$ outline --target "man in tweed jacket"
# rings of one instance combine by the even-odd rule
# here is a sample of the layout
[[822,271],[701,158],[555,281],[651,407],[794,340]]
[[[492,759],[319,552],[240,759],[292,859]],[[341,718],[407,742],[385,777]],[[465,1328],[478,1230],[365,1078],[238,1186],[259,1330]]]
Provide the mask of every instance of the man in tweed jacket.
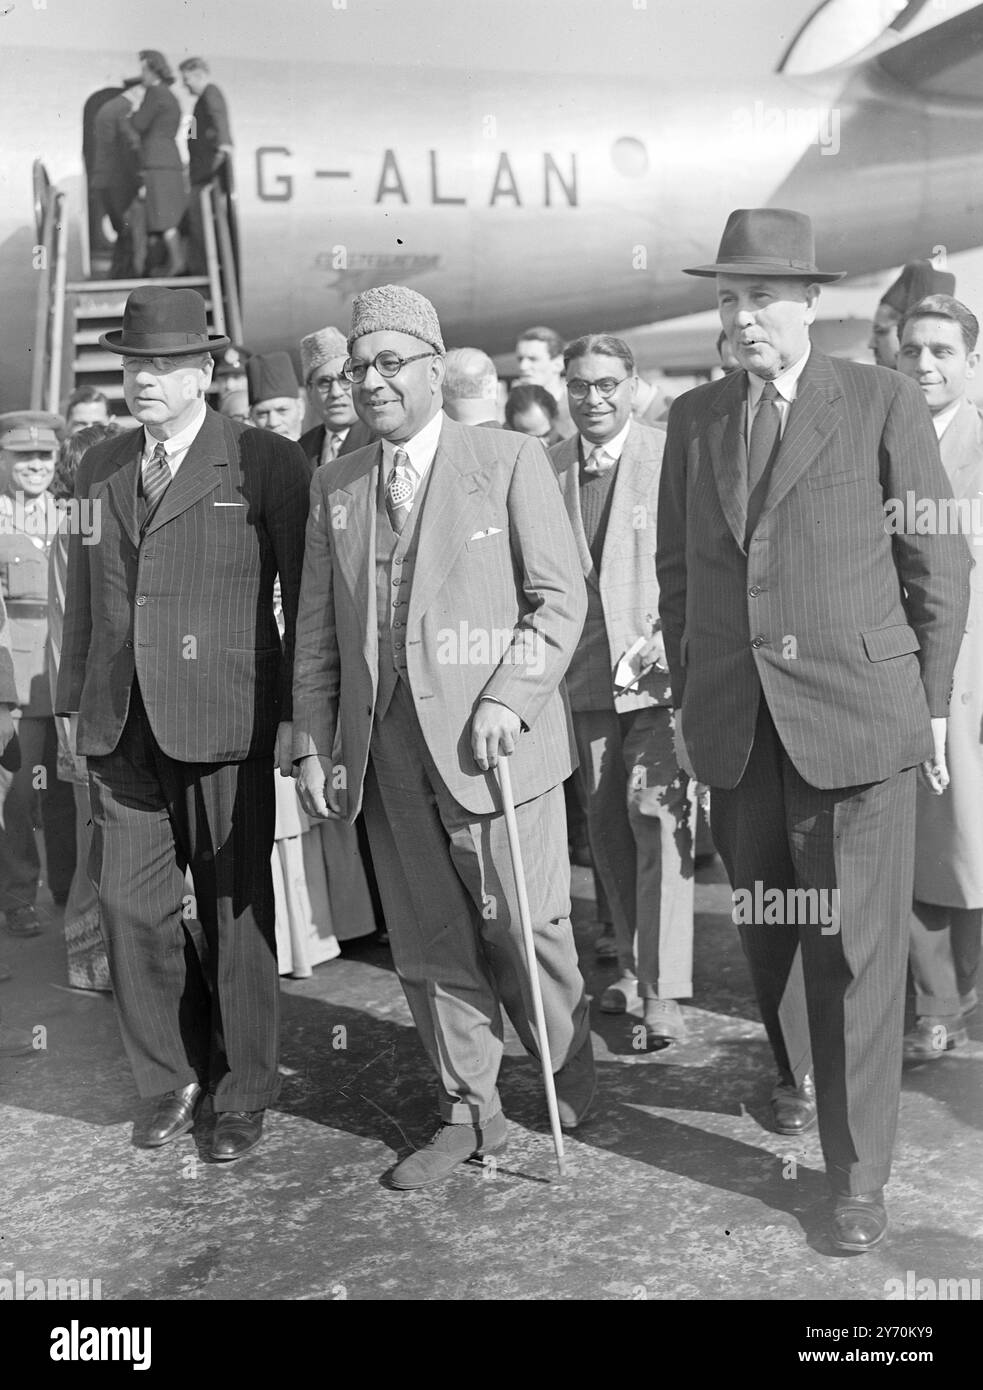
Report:
[[612,910],[622,977],[602,994],[601,1009],[619,1014],[642,998],[647,1045],[658,1050],[686,1037],[685,1022],[677,1001],[692,994],[693,902],[693,816],[688,777],[679,769],[674,748],[672,698],[659,622],[655,548],[658,490],[665,434],[632,420],[631,411],[637,380],[632,353],[623,339],[596,333],[569,343],[564,355],[570,411],[579,433],[550,450],[576,538],[588,596],[588,617],[566,681],[574,720],[593,859]]
[[443,345],[434,306],[412,290],[386,285],[355,299],[347,365],[359,416],[382,438],[314,474],[297,633],[294,737],[302,801],[310,814],[355,817],[363,804],[395,963],[423,1043],[440,1078],[441,1127],[430,1144],[398,1165],[391,1180],[406,1189],[439,1181],[472,1155],[500,1151],[506,1134],[497,1087],[504,1006],[528,1051],[537,1052],[513,877],[495,769],[500,755],[510,759],[551,1052],[564,1125],[579,1124],[593,1095],[594,1077],[586,999],[572,938],[562,783],[574,764],[568,713],[560,684],[583,624],[585,601],[576,547],[543,446],[518,434],[461,426],[442,415]]

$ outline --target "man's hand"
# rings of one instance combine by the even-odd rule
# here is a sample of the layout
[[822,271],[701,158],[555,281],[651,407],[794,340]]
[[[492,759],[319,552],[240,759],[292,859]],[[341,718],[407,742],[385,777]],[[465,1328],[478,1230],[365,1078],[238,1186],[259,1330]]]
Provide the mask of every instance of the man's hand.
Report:
[[946,742],[947,718],[932,718],[931,722],[934,744],[934,754],[932,758],[923,762],[921,768],[925,783],[934,794],[941,795],[949,785],[950,780],[947,766],[945,746]]
[[332,786],[333,765],[330,760],[311,753],[299,761],[297,776],[297,789],[302,807],[308,815],[315,819],[344,819],[343,813],[336,790]]
[[479,767],[484,771],[496,768],[500,756],[512,756],[521,730],[521,718],[507,707],[489,699],[483,699],[479,703],[472,722],[471,741],[473,755]]
[[0,705],[0,756],[4,752],[17,731],[17,727],[12,715],[11,708],[6,705]]
[[292,758],[292,723],[288,721],[281,721],[278,725],[276,738],[275,753],[275,764],[278,768],[281,776],[288,777],[296,776]]
[[641,648],[637,655],[639,670],[642,674],[646,670],[653,667],[660,672],[668,672],[664,640],[661,629],[652,634]]

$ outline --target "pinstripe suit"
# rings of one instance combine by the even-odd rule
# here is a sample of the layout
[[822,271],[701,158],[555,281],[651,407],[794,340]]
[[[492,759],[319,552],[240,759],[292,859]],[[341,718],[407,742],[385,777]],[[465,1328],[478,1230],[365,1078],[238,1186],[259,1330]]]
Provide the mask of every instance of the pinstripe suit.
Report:
[[[494,696],[518,714],[525,727],[510,762],[529,881],[530,900],[554,1067],[576,1053],[588,1035],[587,1007],[569,924],[569,880],[561,783],[575,765],[568,713],[560,684],[583,624],[585,601],[576,548],[548,460],[539,443],[511,432],[470,428],[444,418],[417,519],[400,670],[380,671],[380,655],[391,662],[399,648],[379,597],[399,570],[379,567],[396,540],[381,501],[382,444],[368,446],[317,472],[313,480],[298,624],[294,695],[294,756],[325,756],[346,774],[341,797],[350,821],[364,807],[397,969],[422,1040],[442,1081],[441,1116],[450,1123],[483,1122],[501,1109],[495,1083],[502,1051],[502,1003],[527,1047],[535,1051],[526,973],[521,957],[517,901],[494,774],[480,771],[471,754],[470,727],[480,696]],[[382,680],[390,703],[380,716],[378,698]],[[496,654],[491,634],[500,634],[507,647]]]
[[[143,430],[98,444],[86,454],[77,474],[77,496],[92,498],[102,520],[99,544],[85,547],[77,534],[71,538],[62,657],[57,694],[59,712],[79,712],[78,751],[88,757],[94,824],[92,861],[123,1036],[141,1095],[156,1095],[210,1076],[217,1110],[262,1110],[272,1096],[276,1076],[278,991],[270,862],[274,819],[272,754],[278,721],[290,719],[293,639],[310,471],[298,447],[270,433],[241,426],[210,411],[157,508],[141,526],[138,487]],[[204,975],[184,921],[198,918],[207,941]],[[281,646],[273,611],[273,583],[279,574],[286,632]],[[184,867],[191,863],[196,904],[184,902]]]
[[641,637],[648,637],[658,610],[659,595],[655,563],[656,520],[665,432],[632,422],[617,467],[600,565],[595,567],[584,528],[580,501],[582,460],[579,434],[549,450],[574,532],[589,597],[588,618],[567,678],[587,805],[588,826],[595,865],[611,906],[622,972],[637,974],[642,997],[687,998],[692,994],[693,898],[692,834],[695,806],[688,798],[688,777],[680,773],[673,747],[671,695],[666,676],[651,668],[635,686],[614,693],[614,676],[621,658]]
[[[854,1193],[879,1188],[889,1175],[899,1090],[906,928],[911,890],[915,766],[934,750],[928,716],[945,716],[968,603],[968,556],[961,536],[886,534],[883,504],[890,498],[950,496],[929,414],[915,384],[890,371],[831,359],[813,349],[798,384],[757,525],[745,550],[746,466],[745,438],[746,374],[742,372],[682,395],[670,411],[659,506],[658,569],[666,647],[683,737],[696,777],[712,785],[712,832],[735,889],[812,887],[839,891],[839,929],[824,934],[817,923],[784,927],[755,922],[740,929],[765,1024],[784,1080],[806,1068],[811,1040],[823,1149],[834,1190]],[[808,1019],[793,987],[800,946]]]

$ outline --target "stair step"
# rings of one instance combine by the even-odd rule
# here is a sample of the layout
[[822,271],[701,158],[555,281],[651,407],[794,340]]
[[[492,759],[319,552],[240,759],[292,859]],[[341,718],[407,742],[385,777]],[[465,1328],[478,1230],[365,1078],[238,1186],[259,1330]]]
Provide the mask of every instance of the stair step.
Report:
[[209,285],[210,281],[207,276],[169,277],[140,278],[121,280],[95,280],[73,281],[66,284],[66,292],[83,294],[118,292],[125,297],[134,289],[150,285],[157,286],[183,288],[195,288]]
[[[110,301],[92,302],[82,302],[76,305],[75,312],[76,319],[90,319],[95,318],[112,319],[116,321],[117,325],[121,323],[125,304],[125,297]],[[211,322],[212,300],[205,298],[206,312]]]

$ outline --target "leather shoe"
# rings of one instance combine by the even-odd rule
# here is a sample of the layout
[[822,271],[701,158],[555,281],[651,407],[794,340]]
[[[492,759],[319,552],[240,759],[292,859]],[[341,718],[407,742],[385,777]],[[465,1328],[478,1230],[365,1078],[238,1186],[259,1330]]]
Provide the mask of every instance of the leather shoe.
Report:
[[411,1154],[394,1168],[390,1176],[391,1185],[401,1190],[413,1190],[432,1185],[445,1179],[458,1165],[471,1159],[502,1152],[507,1144],[506,1116],[500,1111],[482,1125],[443,1123],[425,1147]]
[[968,1039],[968,1033],[961,1015],[951,1016],[919,1016],[913,1029],[904,1035],[902,1056],[905,1063],[916,1063],[937,1060]]
[[643,1013],[647,1049],[651,1051],[661,1050],[676,1042],[684,1041],[687,1036],[687,1029],[682,1011],[677,1001],[672,999],[645,998]]
[[811,1076],[807,1075],[800,1087],[780,1082],[773,1088],[771,1103],[776,1133],[795,1137],[811,1128],[817,1121],[817,1111],[814,1084]]
[[599,960],[618,960],[618,946],[613,927],[609,924],[603,923],[601,933],[596,939],[594,945],[595,957]]
[[265,1109],[252,1112],[232,1111],[217,1113],[211,1144],[211,1156],[213,1160],[223,1162],[236,1160],[256,1146],[261,1139]]
[[135,1146],[143,1148],[156,1148],[161,1147],[191,1130],[194,1124],[195,1116],[203,1094],[203,1088],[196,1082],[156,1098],[154,1108],[148,1119],[134,1126],[132,1142]]
[[6,910],[5,918],[5,927],[8,933],[19,938],[27,938],[36,936],[41,934],[41,927],[36,908],[32,905],[27,905]]
[[561,1128],[565,1131],[572,1131],[585,1119],[593,1100],[596,1088],[596,1078],[591,1037],[589,1032],[580,1050],[555,1073],[555,1084]]
[[605,989],[601,997],[600,1006],[601,1011],[610,1014],[623,1014],[639,1002],[638,986],[636,977],[629,975],[625,975],[614,984]]
[[883,1188],[869,1193],[836,1196],[830,1230],[833,1243],[841,1250],[862,1252],[872,1248],[882,1240],[886,1232],[888,1221],[883,1198]]

